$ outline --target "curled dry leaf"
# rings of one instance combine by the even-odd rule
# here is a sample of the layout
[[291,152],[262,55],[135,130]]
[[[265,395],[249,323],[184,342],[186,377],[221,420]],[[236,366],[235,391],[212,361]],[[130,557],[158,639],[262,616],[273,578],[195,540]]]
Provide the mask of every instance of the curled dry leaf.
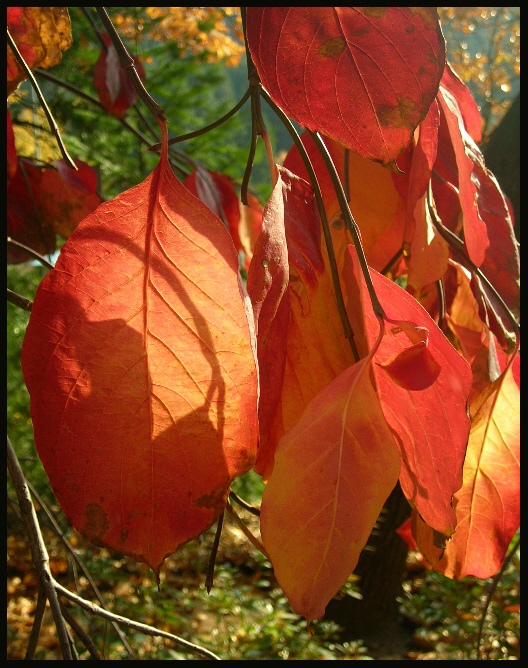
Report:
[[158,573],[163,560],[184,543],[208,529],[223,510],[231,481],[252,467],[257,451],[257,382],[252,312],[239,280],[238,258],[224,224],[176,179],[167,160],[167,130],[163,125],[164,147],[158,166],[144,182],[102,205],[79,226],[63,247],[55,268],[45,277],[37,292],[22,349],[22,368],[30,396],[36,446],[55,493],[71,524],[91,541],[149,564]]

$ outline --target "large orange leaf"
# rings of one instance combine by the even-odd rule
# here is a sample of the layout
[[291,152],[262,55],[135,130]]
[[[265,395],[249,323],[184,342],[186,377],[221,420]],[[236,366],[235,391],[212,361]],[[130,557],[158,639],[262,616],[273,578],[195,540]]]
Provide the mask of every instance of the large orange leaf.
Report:
[[276,449],[274,469],[264,492],[261,508],[261,535],[277,578],[293,609],[309,621],[322,617],[326,606],[355,568],[360,554],[383,505],[398,479],[400,465],[397,449],[380,407],[371,379],[371,362],[368,357],[347,369],[324,388],[309,404],[294,428],[284,435]]
[[319,131],[364,156],[387,165],[392,163],[410,141],[415,128],[424,118],[437,92],[445,61],[445,46],[435,7],[247,7],[247,34],[250,51],[262,83],[273,99],[290,117],[311,130]]
[[[454,532],[456,522],[452,501],[453,494],[462,486],[462,469],[470,426],[467,411],[467,400],[471,385],[471,372],[468,364],[450,343],[422,306],[403,289],[371,269],[373,286],[386,315],[387,330],[375,355],[373,367],[381,407],[398,445],[402,463],[400,481],[404,495],[433,529],[448,536]],[[357,308],[363,311],[364,332],[371,347],[380,329],[358,263],[356,250],[350,245],[344,272],[348,299],[347,306],[352,322],[361,324]]]
[[158,573],[164,558],[211,526],[223,509],[231,480],[251,468],[255,460],[257,435],[257,389],[251,307],[240,286],[236,250],[222,222],[174,177],[167,159],[167,130],[163,125],[164,146],[158,166],[144,182],[104,204],[83,221],[64,246],[56,266],[39,285],[22,350],[22,367],[29,392],[37,448],[55,493],[73,526],[91,541],[146,562]]
[[520,392],[509,367],[505,373],[475,399],[470,407],[472,423],[464,469],[463,487],[455,494],[455,506],[458,524],[455,534],[447,544],[444,554],[434,546],[428,527],[424,526],[419,517],[414,518],[414,532],[420,549],[433,568],[451,578],[458,579],[470,575],[482,578],[491,577],[499,571],[510,543],[519,525],[520,513]]
[[[72,40],[70,19],[67,7],[7,7],[7,24],[11,35],[26,63],[32,70],[37,67],[47,69],[61,62],[63,52],[71,46]],[[7,50],[7,68],[8,96],[12,93],[22,81],[26,79],[26,75],[8,45]]]

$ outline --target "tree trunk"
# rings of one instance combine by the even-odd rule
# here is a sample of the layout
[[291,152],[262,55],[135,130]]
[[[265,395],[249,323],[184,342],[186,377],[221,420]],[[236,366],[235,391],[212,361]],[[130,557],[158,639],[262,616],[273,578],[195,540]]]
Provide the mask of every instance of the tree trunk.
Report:
[[402,584],[408,547],[395,531],[410,515],[410,507],[402,492],[398,483],[388,499],[378,521],[360,558],[354,573],[360,577],[359,584],[363,598],[360,600],[347,595],[341,600],[334,599],[328,604],[325,617],[336,621],[343,629],[342,640],[372,637],[383,634],[386,624],[394,624],[398,615],[397,597],[402,594]]

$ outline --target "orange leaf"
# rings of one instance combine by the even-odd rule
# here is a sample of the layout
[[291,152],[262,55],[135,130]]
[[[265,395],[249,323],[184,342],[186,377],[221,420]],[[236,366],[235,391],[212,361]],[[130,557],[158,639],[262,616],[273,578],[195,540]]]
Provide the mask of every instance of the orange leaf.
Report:
[[163,126],[163,148],[159,165],[145,181],[101,206],[83,221],[64,246],[56,266],[39,285],[23,345],[22,367],[29,392],[37,449],[55,493],[72,525],[90,540],[147,563],[158,573],[164,558],[210,527],[223,509],[231,480],[251,468],[256,456],[257,426],[257,383],[250,306],[240,287],[237,256],[227,230],[215,215],[175,179],[167,159],[167,129]]
[[399,456],[372,384],[369,358],[352,365],[325,387],[309,404],[296,425],[280,441],[275,454],[275,466],[264,492],[261,509],[261,533],[278,581],[294,610],[309,621],[322,617],[326,606],[352,572],[382,507],[397,481],[399,473]]
[[441,558],[431,547],[427,529],[423,527],[417,537],[419,547],[434,569],[451,578],[459,579],[469,575],[485,579],[496,574],[500,569],[510,543],[519,525],[520,511],[520,394],[510,368],[505,373],[475,399],[471,406],[472,423],[464,469],[463,487],[455,494],[455,508],[458,522],[456,532],[446,546],[445,552]]
[[[62,52],[68,49],[72,43],[71,25],[67,7],[7,7],[7,22],[9,31],[20,52],[29,68],[33,70],[37,67],[47,69],[61,62]],[[26,77],[25,73],[8,46],[7,51],[7,69],[8,95],[10,95]]]

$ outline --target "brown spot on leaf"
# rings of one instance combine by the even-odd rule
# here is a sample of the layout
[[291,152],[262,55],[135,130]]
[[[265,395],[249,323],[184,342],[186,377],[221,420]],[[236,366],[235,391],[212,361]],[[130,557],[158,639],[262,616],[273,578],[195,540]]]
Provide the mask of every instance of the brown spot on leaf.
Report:
[[423,22],[425,27],[430,28],[434,28],[437,24],[437,19],[438,15],[435,7],[407,7],[408,11],[413,15],[420,17]]
[[217,515],[224,509],[228,492],[223,484],[221,485],[208,494],[205,494],[195,500],[194,505],[198,507],[209,508],[214,510]]
[[319,54],[326,57],[333,57],[341,54],[345,50],[346,46],[346,40],[342,36],[338,36],[327,40],[320,45],[318,51]]
[[83,531],[84,535],[92,542],[97,543],[109,528],[109,525],[105,511],[97,503],[92,503],[87,506],[85,511],[86,521]]
[[391,105],[377,105],[375,110],[380,124],[384,127],[390,126],[395,128],[406,127],[411,130],[415,129],[421,119],[420,115],[420,111],[417,107],[416,103],[411,99],[405,96],[400,96],[397,102],[397,106]]
[[362,11],[364,15],[369,16],[373,18],[380,18],[384,16],[388,7],[362,7]]

